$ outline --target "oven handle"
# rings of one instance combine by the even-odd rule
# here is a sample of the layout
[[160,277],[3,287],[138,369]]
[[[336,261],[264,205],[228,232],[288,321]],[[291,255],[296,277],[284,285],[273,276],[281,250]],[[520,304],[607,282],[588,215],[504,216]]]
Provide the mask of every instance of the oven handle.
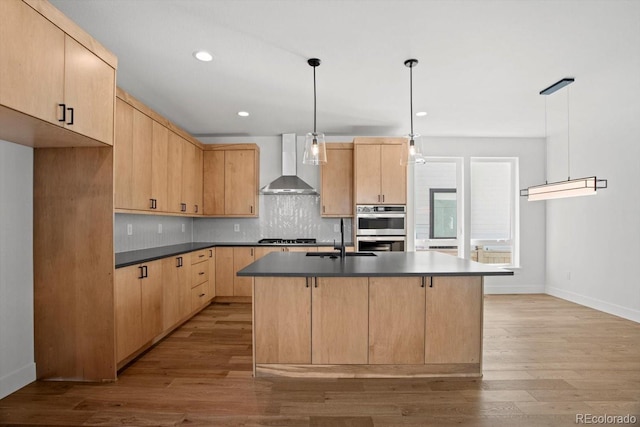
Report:
[[396,214],[392,213],[386,213],[382,214],[356,214],[357,218],[405,218],[407,214],[401,213]]
[[385,242],[394,241],[401,241],[406,242],[406,236],[388,235],[390,236],[356,236],[356,242],[359,241],[364,241],[368,242],[377,241]]

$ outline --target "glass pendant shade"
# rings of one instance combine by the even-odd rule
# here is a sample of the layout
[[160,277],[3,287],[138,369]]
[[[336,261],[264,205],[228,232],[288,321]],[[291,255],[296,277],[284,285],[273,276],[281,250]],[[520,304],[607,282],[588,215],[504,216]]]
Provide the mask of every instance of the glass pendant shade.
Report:
[[303,164],[314,165],[321,165],[326,163],[327,161],[325,138],[323,133],[318,133],[312,132],[306,134],[304,155],[303,160]]
[[419,134],[410,134],[406,136],[406,140],[403,144],[403,148],[400,162],[402,165],[413,164],[420,164],[425,163],[422,146],[422,140]]

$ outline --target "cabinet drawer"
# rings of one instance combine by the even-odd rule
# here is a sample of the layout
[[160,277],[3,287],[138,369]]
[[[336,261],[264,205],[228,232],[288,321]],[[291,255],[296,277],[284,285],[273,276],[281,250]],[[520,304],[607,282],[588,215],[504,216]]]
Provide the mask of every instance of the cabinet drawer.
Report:
[[191,272],[191,287],[194,287],[205,282],[209,280],[209,268],[208,257],[205,261],[192,265]]
[[191,265],[207,260],[209,257],[209,250],[207,249],[203,249],[201,250],[195,251],[190,253],[191,261]]
[[191,289],[191,310],[197,309],[203,306],[208,299],[207,292],[207,284],[203,283]]

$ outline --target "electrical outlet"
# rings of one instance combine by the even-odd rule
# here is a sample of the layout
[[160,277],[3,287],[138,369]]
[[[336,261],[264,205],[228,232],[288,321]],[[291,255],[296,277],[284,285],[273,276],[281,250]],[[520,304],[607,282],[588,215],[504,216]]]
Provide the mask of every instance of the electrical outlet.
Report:
[[238,232],[240,231],[240,227],[239,224],[234,224],[234,232]]
[[162,234],[162,229],[163,231],[162,225],[160,222],[158,225],[158,234]]
[[127,235],[130,236],[133,234],[133,229],[132,224],[127,224]]
[[185,225],[183,222],[181,226],[181,230],[184,234],[185,230]]
[[334,232],[338,233],[340,232],[340,228],[339,224],[334,224]]

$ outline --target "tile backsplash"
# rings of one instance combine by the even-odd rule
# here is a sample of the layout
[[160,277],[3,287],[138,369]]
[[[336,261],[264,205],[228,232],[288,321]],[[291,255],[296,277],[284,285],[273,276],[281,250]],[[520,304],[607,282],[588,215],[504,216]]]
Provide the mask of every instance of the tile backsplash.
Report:
[[[191,242],[256,242],[262,238],[316,238],[318,242],[331,242],[340,240],[340,231],[334,231],[340,222],[340,218],[323,218],[320,214],[320,197],[307,195],[262,195],[259,197],[260,209],[259,218],[193,218],[166,216],[127,214],[115,214],[114,235],[115,252],[121,252]],[[345,241],[351,242],[352,218],[345,218]],[[133,235],[127,235],[127,227],[131,224]],[[159,224],[162,224],[162,233],[158,233]]]
[[[235,242],[257,241],[263,238],[315,238],[320,242],[331,242],[340,240],[340,233],[334,231],[334,226],[339,224],[340,218],[323,218],[320,214],[320,197],[307,195],[260,195],[259,200],[259,218],[199,218],[194,221],[194,241]],[[345,218],[345,240],[351,241],[351,218]],[[239,227],[235,232],[235,225]]]
[[[116,213],[114,224],[114,246],[115,252],[124,252],[134,250],[191,242],[193,238],[193,218],[183,217]],[[131,225],[132,235],[128,235],[127,231],[128,225]],[[159,224],[162,228],[162,233],[159,233]]]

